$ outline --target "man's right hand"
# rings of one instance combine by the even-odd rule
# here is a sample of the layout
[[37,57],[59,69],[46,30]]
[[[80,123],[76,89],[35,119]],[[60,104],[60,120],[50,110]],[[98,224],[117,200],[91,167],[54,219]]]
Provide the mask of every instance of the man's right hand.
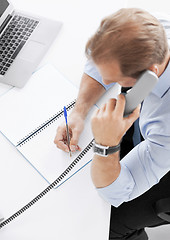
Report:
[[[81,150],[78,144],[79,137],[83,130],[84,126],[84,122],[87,115],[90,109],[103,94],[105,91],[104,87],[99,83],[91,77],[84,73],[82,77],[81,83],[80,85],[79,92],[76,103],[71,113],[68,117],[68,124],[70,136],[70,147],[72,152],[79,150]],[[54,142],[55,143],[57,147],[66,152],[69,152],[69,149],[67,143],[66,125],[64,121],[59,127],[58,125],[56,136]]]
[[[74,152],[78,150],[80,151],[81,149],[78,144],[78,142],[80,135],[83,130],[84,126],[84,120],[80,115],[80,114],[74,112],[74,113],[72,112],[68,118],[68,123],[70,138],[70,148],[72,152]],[[58,148],[66,152],[69,152],[68,143],[67,145],[67,140],[66,125],[64,121],[62,124],[58,126],[56,135],[54,141],[54,142]]]

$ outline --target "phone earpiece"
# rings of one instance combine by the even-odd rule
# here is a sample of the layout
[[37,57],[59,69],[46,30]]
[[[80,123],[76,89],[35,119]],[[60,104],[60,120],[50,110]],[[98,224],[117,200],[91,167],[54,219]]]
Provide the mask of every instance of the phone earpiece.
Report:
[[[155,73],[152,68],[152,71],[148,70],[143,73],[139,78],[136,83],[130,91],[125,95],[126,101],[124,116],[126,116],[132,112],[145,98],[150,92],[156,84],[158,81],[158,77],[156,73]],[[156,70],[159,72],[159,69]],[[158,68],[157,65],[156,67]]]

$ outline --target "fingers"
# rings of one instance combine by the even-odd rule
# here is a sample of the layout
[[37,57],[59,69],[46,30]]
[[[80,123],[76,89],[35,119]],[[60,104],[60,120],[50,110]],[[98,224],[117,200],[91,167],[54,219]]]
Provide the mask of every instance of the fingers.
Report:
[[[66,129],[65,125],[62,125],[58,127],[56,136],[54,140],[54,142],[58,148],[66,152],[70,152],[69,151],[67,140],[67,136]],[[74,129],[74,131],[71,130],[73,129],[69,129],[70,137],[70,148],[72,152],[74,152],[78,150],[80,151],[82,149],[78,146],[78,142],[80,133],[79,131]]]
[[125,100],[124,96],[122,94],[120,95],[119,96],[117,101],[115,98],[109,99],[107,103],[102,105],[101,105],[100,109],[97,110],[94,115],[103,114],[104,112],[111,113],[116,110],[118,112],[116,113],[122,114],[123,111],[124,113]]
[[[97,110],[94,114],[94,116],[101,115],[105,112],[109,113],[113,113],[117,116],[119,117],[123,117],[124,115],[125,106],[126,102],[125,96],[123,94],[119,94],[117,100],[113,98],[114,99],[109,99],[109,101],[105,104],[102,105],[100,109]],[[134,119],[139,117],[140,107],[140,106],[136,109],[137,110],[133,112],[132,119],[134,118]]]
[[59,126],[57,130],[57,132],[56,136],[54,140],[54,142],[58,148],[66,152],[69,152],[69,149],[66,143],[67,138],[66,135],[66,131],[65,127],[61,126]]
[[102,104],[100,108],[100,112],[104,112],[106,109],[106,104]]
[[118,97],[118,99],[116,103],[115,109],[115,113],[120,116],[123,116],[124,115],[125,103],[126,103],[125,96],[123,94],[119,94]]
[[106,104],[102,104],[100,108],[101,109],[99,109],[95,112],[95,116],[102,117],[106,109]]
[[116,103],[116,99],[109,99],[107,103],[101,105],[100,109],[99,109],[95,111],[94,115],[103,114],[106,110],[108,112],[112,112],[114,110]]
[[92,119],[96,117],[100,112],[100,109],[96,109],[98,110],[95,110],[92,116]]
[[117,100],[113,98],[111,100],[110,98],[107,104],[106,109],[107,112],[111,112],[114,111],[116,104],[116,102]]
[[78,147],[78,142],[80,134],[81,133],[77,130],[74,130],[74,133],[73,131],[70,143],[70,148],[72,152],[79,150],[81,150],[79,146]]
[[140,112],[141,104],[138,105],[138,106],[131,114],[126,117],[126,119],[129,123],[130,124],[132,125],[134,121],[135,122],[137,120],[140,114]]
[[69,151],[68,145],[61,140],[60,139],[56,145],[58,148],[66,152],[70,152]]

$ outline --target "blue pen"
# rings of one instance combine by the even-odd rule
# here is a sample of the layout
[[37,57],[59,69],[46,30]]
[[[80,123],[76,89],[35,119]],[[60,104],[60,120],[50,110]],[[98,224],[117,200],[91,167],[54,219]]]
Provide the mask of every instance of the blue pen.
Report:
[[64,114],[66,125],[67,139],[68,146],[70,155],[71,158],[71,154],[70,143],[70,138],[68,126],[67,117],[67,111],[65,105],[64,108]]

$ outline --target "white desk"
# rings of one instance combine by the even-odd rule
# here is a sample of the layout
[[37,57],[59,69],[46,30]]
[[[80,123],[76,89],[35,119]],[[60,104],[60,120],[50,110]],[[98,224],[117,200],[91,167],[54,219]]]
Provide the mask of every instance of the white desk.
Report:
[[[0,240],[29,240],[36,239],[83,240],[104,240],[108,238],[110,206],[97,195],[90,178],[90,167],[89,165],[64,184],[59,189],[53,190],[28,210],[0,231]],[[41,67],[46,63],[51,63],[69,79],[78,85],[82,74],[85,61],[84,50],[85,44],[87,40],[96,29],[101,19],[105,16],[124,6],[124,0],[117,2],[110,0],[105,1],[89,0],[84,1],[72,0],[50,0],[46,1],[34,0],[14,0],[13,3],[16,8],[31,12],[58,20],[63,21],[63,27],[56,41],[49,52],[40,64]],[[0,214],[7,218],[26,204],[47,187],[47,183],[43,179],[8,141],[0,133]],[[4,85],[0,85],[0,94],[11,88]]]

